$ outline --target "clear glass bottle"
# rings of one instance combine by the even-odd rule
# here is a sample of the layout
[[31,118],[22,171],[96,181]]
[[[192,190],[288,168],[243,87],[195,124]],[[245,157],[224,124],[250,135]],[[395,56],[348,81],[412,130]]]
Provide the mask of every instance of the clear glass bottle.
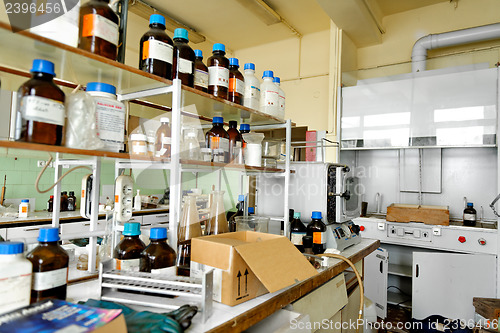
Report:
[[204,92],[208,92],[208,83],[209,77],[208,70],[207,66],[203,62],[203,54],[201,50],[197,49],[194,50],[195,54],[195,63],[194,84],[194,88],[200,90]]
[[116,60],[117,54],[117,47],[119,40],[119,18],[109,5],[109,0],[91,0],[80,7],[79,20],[79,39],[78,46],[79,48],[104,57],[108,58],[112,60]]
[[225,191],[212,191],[212,204],[210,208],[210,217],[208,225],[205,229],[205,235],[214,235],[229,232],[229,228],[226,216],[226,212],[224,208],[224,204],[223,199]]
[[182,84],[190,87],[194,87],[194,73],[195,53],[188,44],[189,41],[188,36],[188,30],[181,28],[177,28],[174,32],[174,46],[173,69],[173,78],[181,80]]
[[162,117],[160,120],[161,124],[156,133],[155,154],[156,157],[169,158],[171,157],[171,134],[170,119],[166,117]]
[[243,105],[243,101],[245,90],[245,86],[243,74],[238,70],[239,66],[239,62],[237,58],[229,58],[229,79],[228,96],[228,100],[239,105]]
[[150,243],[141,254],[140,267],[140,272],[149,272],[159,274],[167,272],[166,268],[175,266],[176,256],[175,252],[167,243],[167,228],[158,227],[158,228],[150,228]]
[[24,83],[18,90],[18,111],[21,121],[21,128],[17,129],[16,139],[32,143],[38,143],[52,145],[62,145],[63,131],[65,120],[65,93],[52,81],[55,76],[53,63],[49,61],[40,59],[35,59],[31,70],[32,78]]
[[56,299],[65,300],[67,291],[67,282],[69,257],[65,250],[59,244],[59,228],[41,228],[38,237],[39,245],[29,252],[26,257],[33,264],[33,272],[30,303],[38,302],[47,299]]
[[469,202],[463,212],[463,224],[466,226],[474,226],[476,225],[477,217],[476,211],[473,207],[473,203],[471,203]]
[[229,136],[229,158],[230,158],[229,162],[233,162],[240,163],[241,159],[242,149],[242,143],[243,139],[240,133],[237,129],[237,121],[229,121],[229,128],[227,132]]
[[308,224],[307,229],[307,235],[313,237],[313,244],[312,249],[314,254],[321,254],[325,252],[326,248],[326,225],[322,221],[322,213],[318,211],[312,211],[312,221]]
[[151,14],[149,24],[150,29],[141,37],[140,44],[139,69],[146,72],[171,80],[172,79],[173,57],[173,40],[165,33],[166,25],[165,19],[162,15],[156,14]]
[[141,233],[140,228],[140,223],[134,223],[125,223],[124,225],[123,238],[116,246],[114,250],[113,257],[115,260],[115,266],[117,270],[132,271],[139,271],[141,254],[145,247],[145,245],[139,237]]
[[196,196],[185,196],[184,201],[182,215],[178,228],[178,248],[176,264],[177,270],[177,275],[184,276],[190,276],[191,239],[193,238],[202,236],[201,224],[199,219],[199,215],[196,204]]
[[206,147],[210,148],[213,152],[216,149],[223,149],[224,153],[224,162],[229,162],[229,135],[223,126],[223,117],[213,117],[213,127],[206,133],[205,137],[206,143]]
[[183,159],[192,160],[201,160],[201,151],[199,143],[197,138],[197,134],[195,130],[191,130],[186,133],[186,136],[183,142],[182,157]]
[[293,219],[290,225],[290,238],[291,242],[295,245],[300,252],[304,252],[303,238],[307,233],[307,229],[300,219],[302,215],[298,212],[294,212]]
[[213,55],[207,59],[207,63],[209,75],[208,93],[220,98],[224,99],[228,99],[229,75],[229,60],[225,56],[225,45],[220,43],[213,44]]

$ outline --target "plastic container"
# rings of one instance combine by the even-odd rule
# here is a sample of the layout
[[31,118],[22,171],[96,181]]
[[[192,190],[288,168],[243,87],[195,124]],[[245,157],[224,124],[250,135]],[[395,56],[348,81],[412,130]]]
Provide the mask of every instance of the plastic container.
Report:
[[239,66],[239,62],[237,58],[229,58],[229,79],[228,96],[228,100],[239,105],[243,105],[243,100],[245,91],[245,87],[244,78],[241,72],[238,70]]
[[154,274],[160,274],[171,273],[175,274],[175,269],[176,253],[167,243],[167,228],[151,228],[150,233],[150,243],[141,254],[140,265],[140,272],[150,272]]
[[189,160],[200,160],[201,158],[201,153],[196,131],[192,130],[186,133],[186,136],[183,142],[182,157],[183,158]]
[[201,50],[197,49],[194,50],[195,56],[195,63],[194,68],[195,66],[194,79],[194,89],[200,90],[204,92],[208,92],[208,83],[209,77],[208,70],[207,66],[203,62],[203,54]]
[[466,226],[475,226],[476,224],[477,216],[476,211],[473,207],[473,203],[471,203],[469,202],[464,210],[463,215],[463,224]]
[[244,66],[244,78],[245,88],[243,101],[243,105],[247,107],[252,109],[259,110],[260,106],[260,83],[259,79],[255,75],[255,65],[252,63],[246,63]]
[[229,60],[225,56],[225,45],[220,43],[213,44],[213,55],[207,59],[207,63],[209,75],[208,93],[220,98],[224,99],[228,99],[229,75]]
[[19,218],[24,218],[28,217],[29,213],[29,200],[27,199],[23,199],[22,198],[21,203],[19,206]]
[[263,82],[260,87],[261,88],[260,105],[260,111],[269,115],[274,116],[278,116],[279,100],[279,89],[273,81],[273,72],[269,70],[264,71],[263,77]]
[[156,133],[155,154],[156,157],[169,158],[171,157],[171,134],[170,119],[167,117],[161,117],[160,120],[161,124]]
[[125,105],[117,100],[116,93],[116,88],[112,85],[106,83],[96,82],[89,82],[86,88],[86,92],[94,99],[96,106],[96,127],[98,136],[105,145],[104,150],[115,152],[119,152],[124,150],[125,122],[125,116],[126,112]]
[[229,136],[229,158],[230,158],[229,162],[234,162],[242,164],[243,163],[242,150],[242,143],[243,139],[240,133],[237,129],[237,121],[229,121],[229,128],[227,132]]
[[116,60],[117,54],[117,48],[119,40],[119,18],[109,5],[109,0],[91,0],[80,7],[79,30],[79,39],[78,46],[79,48],[104,57],[108,58],[112,60]]
[[222,149],[224,153],[224,162],[229,162],[229,135],[223,126],[223,117],[213,117],[213,126],[205,135],[206,147],[212,149],[212,153],[216,149]]
[[147,138],[145,134],[136,133],[130,135],[130,153],[133,155],[143,156],[147,156],[148,154]]
[[137,190],[137,192],[135,196],[134,195],[134,200],[133,209],[136,211],[138,211],[142,209],[142,199],[140,194],[140,190]]
[[54,145],[62,145],[63,131],[66,113],[64,104],[65,100],[65,93],[52,81],[55,76],[54,67],[54,63],[46,60],[39,59],[35,59],[31,70],[32,78],[24,83],[18,90],[18,99],[19,103],[17,108],[20,121],[15,136],[17,140],[35,143]]
[[32,273],[32,263],[23,257],[24,244],[20,242],[0,242],[0,315],[20,308],[30,304],[31,283]]
[[139,237],[141,233],[140,228],[140,223],[125,223],[124,225],[123,238],[116,246],[114,250],[113,257],[115,260],[115,265],[116,269],[126,271],[139,271],[141,254],[145,247],[145,245]]
[[268,231],[269,222],[270,218],[257,216],[239,216],[235,217],[236,225],[236,231],[253,231],[258,232],[267,233]]
[[26,257],[33,265],[33,269],[30,304],[47,299],[56,299],[65,300],[67,291],[67,282],[69,258],[68,254],[59,244],[59,228],[41,228],[38,237],[39,245],[29,252]]
[[244,155],[245,165],[260,167],[262,164],[261,155],[262,157],[262,141],[264,138],[264,134],[260,133],[246,133],[242,135],[244,140],[246,144],[244,151]]
[[173,57],[173,48],[174,44],[172,40],[165,32],[165,19],[162,15],[156,14],[152,14],[149,23],[150,30],[145,33],[141,38],[140,42],[139,69],[149,73],[154,74],[167,79],[172,79]]
[[278,89],[279,98],[278,99],[278,111],[276,115],[278,118],[283,119],[284,119],[285,115],[285,94],[283,90],[281,89],[280,84],[280,78],[278,77],[274,77],[273,82],[277,85]]
[[276,160],[280,159],[281,155],[281,147],[282,141],[280,140],[276,140],[264,139],[262,143],[262,157],[265,158],[271,158]]
[[186,196],[184,200],[181,219],[179,223],[178,232],[178,247],[176,263],[177,271],[177,275],[186,276],[190,276],[191,239],[193,238],[202,236],[201,224],[199,219],[199,215],[196,204],[196,196]]
[[177,28],[174,32],[174,46],[173,69],[173,79],[180,79],[183,84],[190,87],[194,87],[194,73],[195,53],[188,44],[189,41],[188,36],[188,30],[181,28]]

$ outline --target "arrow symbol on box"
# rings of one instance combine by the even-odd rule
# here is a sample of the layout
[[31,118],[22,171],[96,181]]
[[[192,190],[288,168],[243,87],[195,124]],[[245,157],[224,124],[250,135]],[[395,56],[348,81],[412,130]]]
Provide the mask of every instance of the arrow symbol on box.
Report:
[[238,278],[238,296],[240,296],[240,288],[241,290],[240,286],[241,276],[242,276],[241,271],[238,271],[237,280]]
[[248,275],[249,274],[247,269],[246,269],[244,274],[245,276],[245,293],[247,293],[247,289]]

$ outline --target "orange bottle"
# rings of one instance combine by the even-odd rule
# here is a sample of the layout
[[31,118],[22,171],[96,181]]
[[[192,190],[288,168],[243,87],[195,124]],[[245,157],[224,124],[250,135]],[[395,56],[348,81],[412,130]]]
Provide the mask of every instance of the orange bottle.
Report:
[[243,100],[245,88],[244,78],[242,74],[238,69],[239,67],[239,63],[237,58],[229,58],[229,83],[228,96],[228,100],[237,104],[243,105]]

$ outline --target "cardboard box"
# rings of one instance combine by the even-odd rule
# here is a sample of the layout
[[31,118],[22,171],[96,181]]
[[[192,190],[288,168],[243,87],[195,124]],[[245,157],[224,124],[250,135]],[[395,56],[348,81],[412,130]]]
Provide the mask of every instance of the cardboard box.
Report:
[[192,239],[191,266],[191,276],[198,276],[206,269],[214,268],[214,300],[231,306],[236,305],[268,292],[274,292],[281,289],[316,275],[317,271],[286,237],[270,234],[247,231],[200,237]]

